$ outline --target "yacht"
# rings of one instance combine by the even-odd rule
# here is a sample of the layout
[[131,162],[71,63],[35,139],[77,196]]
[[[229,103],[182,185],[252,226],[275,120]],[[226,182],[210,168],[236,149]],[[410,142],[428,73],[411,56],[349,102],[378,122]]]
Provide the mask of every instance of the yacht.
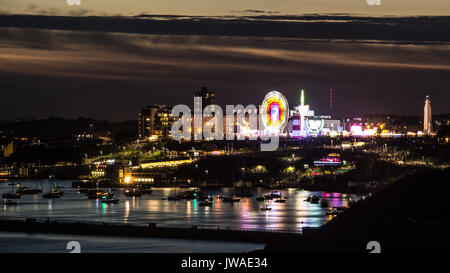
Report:
[[236,197],[224,197],[222,201],[225,202],[240,202],[240,198]]
[[315,196],[316,195],[312,195],[308,197],[305,201],[309,202],[313,204],[318,204],[319,202],[319,197]]
[[273,208],[268,207],[269,201],[267,200],[266,199],[265,204],[261,209],[263,211],[269,211]]
[[2,203],[5,205],[17,205],[17,202],[13,201],[8,199],[9,200],[6,200]]
[[110,197],[106,197],[102,198],[101,202],[103,203],[110,204],[115,204],[119,203],[119,199],[109,198]]
[[334,216],[339,214],[339,212],[337,208],[330,208],[330,211],[327,212],[326,215]]
[[61,197],[61,196],[65,193],[59,190],[52,189],[50,192],[44,194],[43,197],[43,198],[50,199],[56,199]]
[[21,198],[21,194],[20,193],[10,192],[8,193],[4,193],[2,196],[2,198],[7,199],[19,199]]
[[199,202],[199,206],[211,206],[213,205],[213,201],[209,200],[204,200],[206,201]]
[[137,197],[141,196],[141,191],[135,188],[128,188],[130,189],[126,189],[125,194],[126,196],[133,197]]
[[33,188],[25,187],[19,187],[17,191],[17,193],[22,194],[35,194],[42,193],[42,189]]

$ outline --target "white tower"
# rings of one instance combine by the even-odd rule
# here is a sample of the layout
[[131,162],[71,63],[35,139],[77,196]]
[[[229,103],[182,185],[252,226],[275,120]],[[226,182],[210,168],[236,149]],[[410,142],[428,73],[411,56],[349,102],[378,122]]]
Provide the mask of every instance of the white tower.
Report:
[[305,100],[304,91],[302,88],[301,92],[300,103],[301,104],[294,109],[300,114],[300,136],[305,137],[307,136],[306,123],[306,118],[304,117],[314,116],[314,111],[309,109],[309,105],[305,105]]
[[423,133],[426,135],[430,135],[432,131],[432,116],[430,100],[429,96],[427,94],[425,101],[424,112],[424,116]]

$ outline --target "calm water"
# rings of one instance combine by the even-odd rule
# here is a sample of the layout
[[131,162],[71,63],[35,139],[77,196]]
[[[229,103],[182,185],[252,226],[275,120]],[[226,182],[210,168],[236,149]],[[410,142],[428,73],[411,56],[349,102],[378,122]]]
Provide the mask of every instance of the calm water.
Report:
[[[255,201],[256,197],[271,192],[271,190],[259,189],[254,189],[254,197],[241,199],[240,203],[224,203],[217,198],[212,207],[201,207],[196,200],[184,201],[169,201],[161,199],[177,192],[189,190],[178,188],[154,188],[153,193],[139,197],[128,197],[124,195],[124,189],[117,189],[114,197],[120,199],[119,204],[103,204],[97,200],[88,200],[84,194],[79,194],[76,189],[71,188],[71,181],[55,181],[63,187],[64,194],[62,198],[57,200],[42,199],[42,194],[34,195],[22,195],[21,199],[17,200],[18,205],[10,206],[0,205],[0,216],[19,217],[46,217],[62,219],[108,222],[142,223],[153,222],[165,224],[190,225],[210,225],[234,228],[283,229],[299,229],[303,227],[318,227],[326,223],[330,219],[326,214],[327,209],[304,201],[309,195],[314,194],[329,200],[329,204],[333,207],[346,205],[349,199],[358,200],[361,196],[345,194],[321,192],[311,192],[294,189],[280,190],[288,202],[282,203],[270,202],[271,211],[261,211],[264,202]],[[2,180],[0,184],[0,193],[11,191],[10,182],[20,182],[22,186],[36,187],[36,184],[46,192],[50,190],[50,183],[46,181],[34,181]],[[230,187],[208,191],[208,193],[227,195],[233,191]]]
[[42,234],[20,233],[0,232],[0,253],[70,253],[67,249],[67,243],[71,241],[76,241],[80,243],[82,253],[241,253],[256,250],[265,249],[263,244],[212,241],[172,239],[150,238],[132,238],[97,236],[63,235],[55,234]]

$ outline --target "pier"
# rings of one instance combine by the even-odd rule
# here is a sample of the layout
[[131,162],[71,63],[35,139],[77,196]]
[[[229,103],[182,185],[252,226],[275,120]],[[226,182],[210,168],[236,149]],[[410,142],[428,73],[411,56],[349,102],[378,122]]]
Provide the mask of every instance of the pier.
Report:
[[298,240],[302,237],[300,230],[251,229],[234,229],[215,226],[173,225],[153,223],[141,224],[135,224],[103,222],[74,221],[66,220],[57,220],[46,218],[17,218],[13,219],[7,218],[0,218],[0,231],[17,232],[47,233],[109,236],[132,237],[193,239],[202,240],[233,241],[239,242],[262,243],[267,243],[285,240],[292,242],[292,240]]

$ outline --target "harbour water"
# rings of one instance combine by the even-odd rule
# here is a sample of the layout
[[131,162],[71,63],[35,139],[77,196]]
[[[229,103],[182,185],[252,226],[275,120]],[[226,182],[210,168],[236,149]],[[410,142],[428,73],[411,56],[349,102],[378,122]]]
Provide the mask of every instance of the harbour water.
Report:
[[[272,191],[260,188],[252,189],[253,197],[243,198],[237,203],[226,203],[217,198],[212,206],[199,206],[198,201],[192,200],[169,201],[161,199],[179,192],[189,190],[185,188],[155,188],[151,194],[144,194],[139,197],[126,197],[122,188],[114,192],[114,197],[121,200],[118,204],[105,204],[95,199],[90,199],[70,186],[72,181],[65,181],[61,180],[54,183],[62,187],[64,194],[60,199],[51,200],[42,198],[42,194],[24,195],[17,201],[18,205],[0,205],[0,216],[28,218],[44,218],[102,222],[143,223],[154,222],[160,224],[187,225],[202,225],[249,229],[280,229],[299,230],[303,227],[318,227],[326,223],[331,218],[325,214],[329,209],[304,201],[309,196],[313,194],[329,201],[329,207],[345,206],[350,198],[356,201],[361,197],[359,195],[321,192],[311,192],[293,188],[280,191],[287,200],[285,203],[277,203],[272,200],[268,205],[273,209],[269,211],[260,211],[265,202],[256,201],[256,198]],[[0,193],[11,191],[11,183],[19,183],[23,186],[33,187],[37,186],[43,189],[44,193],[50,190],[50,181],[33,181],[3,180],[0,184]],[[220,188],[211,190],[201,190],[212,195],[223,195],[232,194],[233,188]]]
[[[36,181],[0,180],[0,193],[8,192],[17,187],[9,184],[18,183],[27,187],[37,187],[43,189],[43,193],[32,195],[22,195],[15,205],[0,205],[0,216],[8,218],[47,218],[58,220],[127,223],[139,224],[152,222],[165,225],[210,226],[234,229],[283,229],[300,231],[302,227],[319,227],[331,219],[325,214],[329,209],[304,201],[307,197],[313,194],[329,201],[329,207],[346,206],[350,197],[357,202],[361,195],[321,192],[311,192],[293,188],[279,190],[287,201],[283,203],[269,202],[270,211],[260,211],[265,202],[256,201],[256,197],[272,192],[272,190],[259,188],[251,189],[253,197],[242,197],[238,203],[227,203],[215,198],[213,206],[200,206],[197,200],[168,201],[163,199],[182,191],[193,190],[195,188],[153,188],[152,194],[144,194],[139,197],[127,197],[124,193],[125,189],[118,189],[114,192],[114,198],[120,199],[119,204],[105,204],[95,199],[90,199],[71,186],[72,181],[54,181],[65,194],[59,199],[44,199],[42,195],[50,190],[51,185],[50,181]],[[69,252],[65,245],[70,241],[79,241],[84,252],[130,252],[134,253],[143,252],[167,253],[176,252],[194,253],[233,252],[246,252],[258,249],[263,249],[265,245],[248,243],[155,238],[138,238],[45,234],[0,232],[0,252]],[[225,196],[233,193],[233,188],[216,188],[202,191],[215,196],[221,195]]]

